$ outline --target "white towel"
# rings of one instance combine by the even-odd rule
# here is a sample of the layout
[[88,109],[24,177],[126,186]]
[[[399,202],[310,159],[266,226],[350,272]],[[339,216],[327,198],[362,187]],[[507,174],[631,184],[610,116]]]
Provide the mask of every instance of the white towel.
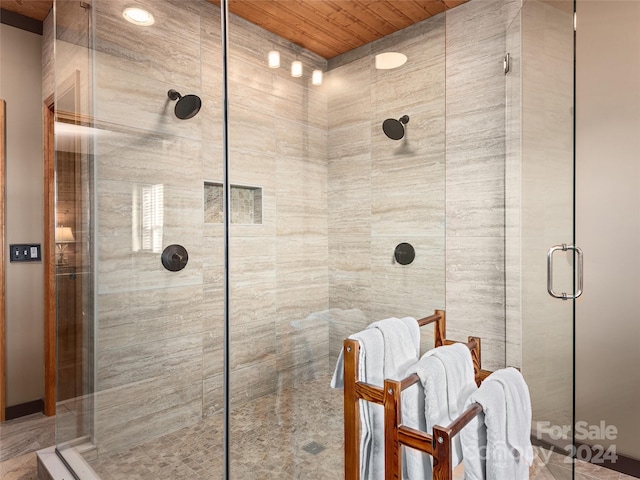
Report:
[[[360,479],[365,480],[376,480],[384,478],[384,406],[365,401],[359,401],[360,423]],[[358,376],[360,381],[379,386],[383,386],[384,380],[384,343],[382,333],[376,327],[353,334],[349,338],[356,340],[360,343]],[[341,350],[331,383],[332,388],[342,388],[344,384],[344,352]]]
[[[402,379],[407,369],[417,362],[420,343],[420,331],[416,319],[408,317],[402,319],[392,318],[372,323],[364,330],[348,337],[359,341],[360,346],[359,363],[359,379],[364,382],[382,387],[385,378]],[[360,400],[361,433],[360,444],[361,459],[360,464],[360,479],[365,480],[380,480],[384,478],[384,406]],[[341,350],[331,382],[332,388],[342,388],[344,384],[344,352]]]
[[384,320],[375,322],[369,325],[367,329],[377,328],[382,334],[384,341],[384,379],[401,380],[405,376],[407,369],[418,361],[420,336],[419,331],[411,328],[410,323],[413,320],[413,324],[417,327],[417,322],[413,319],[408,319],[389,318]]
[[[424,411],[426,432],[431,433],[435,425],[446,427],[463,412],[468,396],[477,390],[475,383],[471,354],[467,346],[463,344],[455,344],[436,348],[429,351],[423,356],[413,370],[419,375],[424,392]],[[462,460],[462,449],[459,436],[455,436],[452,445],[452,456],[453,466],[458,465]],[[413,407],[407,403],[413,398],[406,394],[407,400],[403,400],[403,413]],[[431,478],[431,473],[423,478]]]
[[[385,351],[384,378],[400,380],[406,377],[409,370],[414,367],[418,359],[420,348],[420,332],[418,322],[413,318],[407,317],[402,319],[392,318],[370,324],[369,328],[378,328],[383,334],[385,345]],[[403,456],[403,478],[417,480],[425,477],[418,474],[425,466],[430,467],[429,456],[420,452],[407,453],[409,449],[402,449],[406,452]],[[402,393],[403,405],[406,400],[408,404],[407,409],[415,409],[420,408],[419,397],[423,397],[419,391],[410,389],[419,387],[415,385]],[[402,420],[405,425],[418,428],[422,425],[417,425],[411,413],[406,417],[403,408],[403,415]]]
[[[423,386],[419,382],[403,390],[401,398],[402,412],[402,416],[401,420],[403,425],[423,432],[427,432],[425,413],[425,398]],[[402,471],[404,480],[430,480],[432,476],[431,456],[416,449],[408,448],[403,448],[403,467]],[[414,364],[407,371],[405,377],[415,373],[416,368]]]
[[523,480],[529,478],[529,468],[533,460],[533,449],[530,441],[531,419],[531,406],[528,388],[520,372],[512,367],[496,371],[487,378],[478,390],[467,399],[467,406],[477,401],[483,408],[483,413],[472,420],[460,433],[465,461],[465,480],[489,480],[498,479]]
[[[413,346],[415,351],[414,353],[403,347],[401,355],[407,355],[415,361],[418,357],[420,352],[420,331],[419,326],[415,318],[410,317],[406,317],[399,320],[405,325],[399,328],[397,335],[404,337],[403,342]],[[344,384],[344,351],[341,349],[332,378],[331,383],[331,388],[343,388]],[[394,318],[371,323],[367,328],[378,328],[382,334],[387,329],[387,335],[393,334],[390,327],[397,324],[398,319]],[[407,368],[402,370],[404,364],[408,360],[400,361],[401,366],[391,366],[391,362],[386,366],[387,372],[397,371],[403,376]],[[360,340],[358,336],[367,330],[365,330],[351,336],[348,338]],[[383,378],[391,378],[383,370]],[[394,338],[390,338],[390,343],[396,341]],[[380,355],[380,360],[384,361],[384,357]],[[386,350],[382,349],[379,351],[383,352]],[[394,358],[393,362],[397,361]]]

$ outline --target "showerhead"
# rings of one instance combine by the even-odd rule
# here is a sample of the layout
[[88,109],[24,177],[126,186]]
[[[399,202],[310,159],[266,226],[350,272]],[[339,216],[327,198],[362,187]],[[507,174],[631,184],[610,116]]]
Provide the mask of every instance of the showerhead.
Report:
[[191,94],[183,96],[175,90],[172,89],[168,91],[168,97],[172,100],[177,100],[174,111],[177,118],[184,120],[194,117],[200,110],[202,103],[200,98],[196,95]]
[[395,140],[399,140],[403,138],[405,133],[405,126],[409,121],[409,116],[404,114],[399,120],[393,119],[386,119],[383,123],[382,128],[385,134],[391,139]]

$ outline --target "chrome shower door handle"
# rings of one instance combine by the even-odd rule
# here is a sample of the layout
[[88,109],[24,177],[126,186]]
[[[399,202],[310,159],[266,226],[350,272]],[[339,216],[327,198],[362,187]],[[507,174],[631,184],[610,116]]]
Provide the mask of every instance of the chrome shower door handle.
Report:
[[[552,297],[564,300],[579,298],[583,291],[583,252],[578,246],[563,244],[551,247],[547,254],[547,291]],[[553,254],[559,250],[565,251],[572,250],[577,254],[577,280],[576,291],[572,295],[565,293],[567,292],[558,293],[553,290]]]

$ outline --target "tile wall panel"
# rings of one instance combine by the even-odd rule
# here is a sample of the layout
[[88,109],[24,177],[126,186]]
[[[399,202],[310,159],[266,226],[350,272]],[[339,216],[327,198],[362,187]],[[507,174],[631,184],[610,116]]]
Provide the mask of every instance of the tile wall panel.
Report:
[[[504,363],[504,78],[501,71],[504,42],[506,2],[490,0],[472,2],[332,60],[322,88],[310,86],[309,78],[291,79],[287,66],[295,58],[303,60],[307,76],[312,68],[326,69],[327,62],[232,15],[230,29],[230,182],[263,187],[263,225],[231,226],[231,255],[232,404],[239,404],[332,366],[344,337],[385,316],[425,316],[437,308],[447,308],[450,332],[485,337],[483,357],[491,367]],[[98,38],[96,115],[101,121],[130,129],[126,135],[98,138],[98,226],[99,324],[98,352],[99,405],[96,414],[97,439],[107,448],[139,442],[221,409],[223,233],[220,225],[203,225],[203,182],[222,179],[219,10],[207,2],[182,2],[179,17],[172,17],[177,2],[153,2],[154,15],[168,22],[157,31],[148,31],[139,46],[126,30],[120,36],[106,12],[97,12]],[[163,244],[185,243],[191,253],[188,268],[175,274],[162,269],[157,255],[132,253],[132,191],[142,185],[165,185]],[[186,122],[176,119],[166,95],[168,88],[201,95],[204,107],[197,116]],[[373,54],[393,48],[407,52],[409,63],[397,71],[375,71]],[[405,115],[410,115],[406,138],[398,143],[383,136],[382,120]],[[393,262],[393,247],[402,241],[410,241],[418,252],[414,264],[404,267]],[[283,68],[266,69],[266,52],[280,49]],[[157,312],[164,301],[179,298],[164,315]],[[145,337],[141,356],[134,357],[135,339]],[[138,366],[129,372],[124,359]],[[184,31],[180,42],[171,34]]]
[[455,339],[463,340],[470,335],[482,337],[482,351],[483,367],[493,369],[505,366],[504,222],[505,110],[505,77],[502,68],[502,60],[506,52],[505,43],[507,4],[499,0],[480,1],[470,2],[448,12],[446,22],[446,166],[446,302],[448,335]]

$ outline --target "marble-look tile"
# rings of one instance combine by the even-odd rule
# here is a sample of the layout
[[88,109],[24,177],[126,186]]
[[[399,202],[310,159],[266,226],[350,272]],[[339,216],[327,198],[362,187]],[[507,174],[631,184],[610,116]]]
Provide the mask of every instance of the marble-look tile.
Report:
[[100,366],[95,378],[97,391],[107,390],[145,380],[157,378],[164,378],[170,382],[172,378],[181,378],[184,382],[197,380],[201,376],[202,364],[202,333],[188,335],[181,335],[167,338],[160,342],[143,342],[139,341],[108,349],[102,347],[98,338],[96,360]]
[[[330,167],[335,166],[342,166],[347,169],[351,162],[346,159],[366,155],[371,155],[371,119],[363,117],[360,121],[344,126],[339,127],[330,122],[329,127],[329,132],[328,139],[330,139],[327,146],[329,163]],[[339,175],[336,179],[338,181]]]
[[277,375],[276,358],[273,356],[261,362],[257,362],[247,367],[234,370],[231,374],[230,385],[231,383],[230,400],[232,405],[241,405],[250,401],[275,392],[277,388]]
[[[390,317],[401,317],[410,316],[421,318],[428,315],[436,308],[441,308],[445,304],[444,287],[444,237],[422,237],[397,235],[395,236],[377,236],[372,238],[371,285],[371,315],[377,320]],[[410,265],[402,265],[396,262],[394,256],[394,248],[401,242],[409,242],[415,248],[415,259]]]
[[[100,277],[99,292],[104,293],[132,289],[176,285],[193,285],[202,283],[202,242],[203,196],[201,187],[193,190],[123,182],[101,181],[99,185],[98,211],[100,216],[98,249],[100,262],[98,268]],[[186,268],[179,272],[167,272],[159,261],[161,249],[172,243],[183,244],[189,253],[189,262]],[[153,195],[156,212],[161,211],[162,222],[153,233],[143,230],[141,221],[138,217],[144,208],[143,199],[146,194]]]
[[371,230],[371,199],[372,195],[371,184],[371,154],[366,151],[362,154],[351,156],[340,156],[330,159],[328,169],[328,227],[330,239],[337,235],[369,235]]
[[495,241],[501,239],[494,237],[462,237],[448,236],[446,242],[446,273],[447,282],[464,283],[472,285],[484,285],[496,287],[504,286],[504,246]]
[[[505,339],[504,302],[504,287],[481,284],[471,284],[455,282],[447,282],[446,287],[447,309],[447,336],[454,340],[465,340],[469,336],[481,337],[483,368],[494,370],[505,366]],[[464,303],[458,300],[464,298]]]
[[107,132],[99,134],[95,147],[96,163],[101,180],[110,180],[126,182],[131,182],[138,180],[148,184],[161,184],[187,188],[196,188],[200,187],[202,167],[201,163],[193,160],[199,158],[203,146],[201,142],[175,136],[144,135],[140,133]]
[[276,120],[271,112],[257,112],[242,106],[237,106],[229,111],[229,143],[231,147],[242,147],[242,149],[269,154],[275,154],[276,124]]
[[[31,452],[53,445],[55,442],[55,417],[48,417],[38,413],[27,416],[5,421],[0,424],[0,467],[4,473],[6,467],[7,473],[13,470],[13,465],[5,465],[4,462],[13,459],[21,457]],[[18,460],[18,464],[22,464],[22,460]]]
[[[327,74],[327,85],[331,90],[331,95],[328,100],[328,115],[330,128],[338,128],[360,123],[364,119],[371,120],[371,66],[369,57],[365,57],[354,61]],[[355,84],[359,88],[354,88]]]
[[327,96],[320,93],[316,86],[309,85],[304,75],[302,78],[293,78],[289,75],[283,78],[276,76],[274,79],[274,91],[275,99],[274,104],[275,108],[282,120],[291,120],[301,122],[310,127],[326,130],[328,123],[327,118],[328,114],[327,109]]
[[173,431],[195,423],[202,418],[202,385],[190,379],[182,379],[178,376],[171,378],[155,378],[100,392],[96,397],[95,424],[94,441],[100,456],[109,452],[115,453],[165,435]]
[[205,116],[199,114],[187,121],[178,119],[174,113],[174,102],[168,98],[167,91],[172,88],[184,94],[189,93],[201,95],[201,91],[175,82],[170,82],[124,70],[118,59],[97,51],[96,56],[95,91],[95,102],[93,102],[93,115],[99,124],[120,126],[137,131],[152,132],[165,135],[175,135],[198,140],[202,137],[201,132],[204,127],[203,120]]
[[253,365],[273,359],[278,350],[276,334],[276,322],[273,317],[259,318],[259,322],[252,322],[251,324],[231,325],[230,336],[231,345],[230,358],[230,367],[234,372],[238,369],[250,367]]
[[355,308],[368,309],[371,301],[371,237],[362,235],[344,235],[332,234],[329,239],[329,297],[330,307],[347,310]]
[[36,452],[32,453],[29,453],[7,460],[0,462],[0,475],[3,480],[34,480],[38,479],[37,472],[37,463]]
[[313,313],[303,318],[289,320],[277,321],[277,366],[279,375],[286,376],[289,383],[313,376],[316,372],[324,375],[328,372],[329,336],[329,312],[327,310]]
[[373,321],[371,316],[366,312],[357,308],[348,309],[336,308],[331,308],[329,311],[330,315],[329,334],[330,347],[329,352],[329,368],[331,372],[334,369],[339,353],[343,346],[343,342],[347,337],[364,329]]
[[204,323],[203,298],[202,286],[172,287],[169,291],[165,289],[121,292],[99,295],[97,303],[98,319],[97,326],[97,335],[100,347],[109,350],[129,345],[151,342],[161,343],[172,337],[197,334],[202,332]]
[[280,156],[276,158],[276,170],[279,174],[276,180],[276,195],[279,206],[295,199],[302,198],[309,201],[311,206],[314,202],[319,210],[326,209],[327,197],[327,163],[310,161],[306,158],[302,156]]
[[446,27],[447,43],[456,45],[477,42],[482,40],[488,37],[503,34],[506,27],[506,17],[505,13],[510,12],[513,8],[505,9],[505,2],[501,0],[485,0],[481,2],[468,2],[459,6],[454,9],[448,10],[446,14]]
[[[192,92],[200,86],[199,74],[194,76],[194,72],[199,72],[200,56],[200,13],[199,2],[189,1],[177,2],[170,0],[163,2],[154,2],[150,0],[142,0],[139,6],[152,11],[155,19],[154,25],[148,28],[140,28],[124,20],[121,13],[128,4],[125,0],[112,0],[108,2],[97,2],[94,11],[94,26],[95,32],[94,49],[98,52],[107,54],[117,58],[119,64],[125,71],[179,85]],[[175,41],[175,31],[180,31],[180,42]],[[170,50],[172,60],[167,63],[167,54]]]
[[[307,122],[302,123],[299,119],[292,121],[280,119],[276,128],[276,151],[278,156],[303,158],[310,163],[326,166],[327,162],[327,149],[328,137],[326,128],[320,128],[309,125]],[[325,112],[320,115],[326,117]]]
[[[338,478],[343,472],[343,443],[342,390],[328,388],[330,374],[319,375],[314,379],[289,385],[279,384],[271,393],[252,400],[231,404],[230,421],[231,473],[241,478],[310,478],[326,480]],[[222,474],[223,469],[222,446],[223,428],[222,415],[213,413],[197,422],[147,441],[143,444],[116,453],[106,452],[96,457],[86,457],[87,462],[100,477],[115,480],[152,480],[169,473],[172,478],[190,479]],[[566,463],[564,456],[535,447],[535,456],[529,477],[536,480],[556,480],[560,478],[571,479],[571,463]],[[633,478],[594,466],[578,466],[576,477],[582,480]],[[214,395],[221,390],[221,383],[213,380],[205,390]],[[316,454],[311,454],[305,449],[313,441],[325,448]],[[354,319],[359,315],[354,312],[334,312],[339,316],[343,314]],[[283,441],[273,443],[274,436]]]

